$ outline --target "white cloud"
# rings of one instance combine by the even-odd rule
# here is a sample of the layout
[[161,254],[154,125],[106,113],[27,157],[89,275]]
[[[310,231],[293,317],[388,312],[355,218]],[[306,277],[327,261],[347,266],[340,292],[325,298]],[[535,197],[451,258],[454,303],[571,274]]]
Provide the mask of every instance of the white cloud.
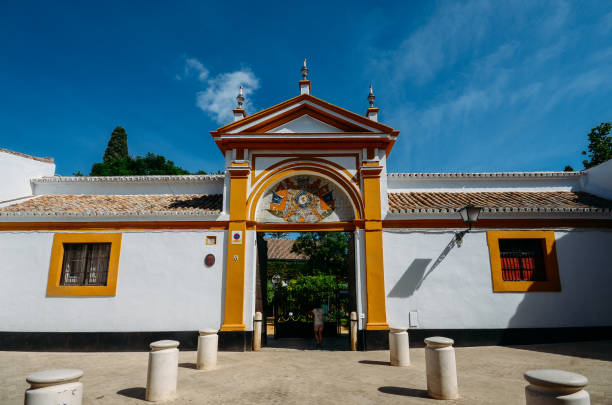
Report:
[[236,97],[239,91],[240,86],[242,86],[245,99],[245,103],[244,108],[247,109],[251,106],[250,97],[259,86],[259,80],[250,69],[244,69],[233,72],[220,74],[206,81],[207,87],[206,89],[197,93],[197,105],[200,109],[208,114],[219,124],[225,124],[231,122],[233,118],[232,109],[236,107]]
[[414,32],[400,44],[398,48],[388,53],[384,59],[389,62],[389,68],[394,79],[400,82],[409,79],[419,84],[424,84],[430,81],[443,68],[453,63],[457,56],[461,51],[482,39],[488,27],[488,17],[492,10],[492,5],[487,2],[479,1],[471,1],[467,3],[453,3],[439,8],[425,25]]
[[214,76],[210,76],[210,71],[197,58],[185,58],[185,63],[183,75],[177,75],[177,79],[180,79],[195,76],[204,85],[204,89],[198,92],[196,96],[196,105],[219,124],[226,124],[232,121],[233,117],[232,109],[236,107],[236,97],[238,94],[240,86],[243,86],[243,94],[245,98],[245,102],[242,108],[249,109],[253,108],[251,97],[259,87],[259,80],[249,68],[245,68],[232,72],[221,73]]
[[207,79],[209,75],[209,71],[203,65],[200,61],[194,58],[188,58],[185,62],[185,68],[184,72],[185,76],[189,76],[191,74],[195,72],[197,74],[198,80],[203,81]]

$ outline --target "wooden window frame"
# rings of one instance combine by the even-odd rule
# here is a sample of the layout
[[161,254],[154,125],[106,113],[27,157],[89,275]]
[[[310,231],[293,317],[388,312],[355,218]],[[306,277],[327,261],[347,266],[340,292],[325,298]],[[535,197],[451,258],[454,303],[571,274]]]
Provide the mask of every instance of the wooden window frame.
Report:
[[[487,236],[490,258],[491,271],[493,288],[493,292],[557,292],[561,291],[561,287],[558,266],[555,244],[555,236],[554,231],[488,231]],[[547,281],[504,281],[502,277],[502,272],[499,243],[499,239],[539,239],[544,240],[545,250],[543,253],[546,277]]]
[[[55,233],[52,248],[46,297],[94,296],[116,296],[116,291],[119,259],[121,247],[122,233]],[[64,255],[64,243],[111,243],[111,245],[106,286],[70,286],[60,285],[62,270],[62,266]]]

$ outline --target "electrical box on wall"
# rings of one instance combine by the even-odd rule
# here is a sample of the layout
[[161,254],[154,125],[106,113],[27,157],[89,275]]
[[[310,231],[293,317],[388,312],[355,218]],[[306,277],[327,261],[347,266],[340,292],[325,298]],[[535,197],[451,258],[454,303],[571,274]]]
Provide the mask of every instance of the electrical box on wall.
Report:
[[418,312],[416,311],[410,311],[409,314],[409,327],[414,328],[418,327]]

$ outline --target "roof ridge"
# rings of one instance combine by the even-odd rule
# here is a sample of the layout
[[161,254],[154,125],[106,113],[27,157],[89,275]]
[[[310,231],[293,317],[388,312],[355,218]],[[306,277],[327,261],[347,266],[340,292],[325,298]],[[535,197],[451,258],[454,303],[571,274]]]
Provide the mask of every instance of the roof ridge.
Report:
[[225,174],[214,174],[210,175],[206,174],[207,175],[145,175],[123,176],[50,176],[32,179],[31,182],[38,184],[46,183],[77,182],[97,182],[101,183],[108,182],[153,182],[166,181],[189,182],[196,182],[204,180],[221,180],[225,178]]
[[536,171],[530,172],[521,171],[517,172],[427,172],[387,173],[387,177],[412,178],[424,177],[427,178],[436,178],[457,177],[455,178],[468,177],[474,178],[483,177],[578,177],[584,173],[584,171],[564,172],[566,171]]
[[0,152],[3,152],[17,156],[47,163],[54,163],[54,158],[48,157],[37,157],[19,152],[3,148],[0,148]]

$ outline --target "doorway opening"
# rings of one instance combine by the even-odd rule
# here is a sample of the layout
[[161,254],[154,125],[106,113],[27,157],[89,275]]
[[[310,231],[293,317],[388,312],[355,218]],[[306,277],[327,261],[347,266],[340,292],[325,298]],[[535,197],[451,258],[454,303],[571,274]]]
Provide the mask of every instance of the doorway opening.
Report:
[[[356,311],[356,296],[354,238],[352,232],[257,232],[257,266],[256,311],[261,311],[264,316],[264,324],[262,330],[262,341],[264,346],[303,349],[350,350],[350,311]],[[315,312],[321,313],[320,308],[323,313],[322,343],[318,344],[315,335]]]

